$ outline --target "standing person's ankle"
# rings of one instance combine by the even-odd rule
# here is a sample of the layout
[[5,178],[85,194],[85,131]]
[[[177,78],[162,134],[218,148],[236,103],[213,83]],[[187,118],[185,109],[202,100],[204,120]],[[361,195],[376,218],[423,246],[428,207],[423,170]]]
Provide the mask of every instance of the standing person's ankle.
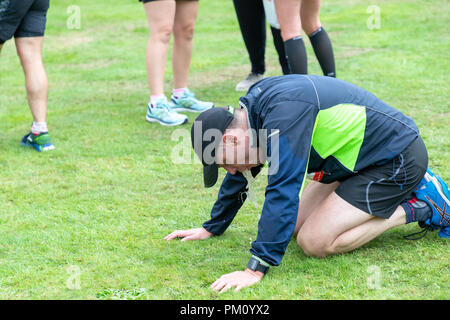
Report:
[[188,87],[185,87],[181,88],[174,88],[172,92],[174,98],[175,97],[177,99],[183,96],[184,93],[187,88]]
[[47,122],[38,122],[34,121],[31,128],[31,132],[34,134],[39,134],[44,132],[48,132]]
[[158,101],[166,97],[165,96],[164,94],[158,94],[156,95],[151,95],[150,98],[150,103],[152,107],[154,107]]

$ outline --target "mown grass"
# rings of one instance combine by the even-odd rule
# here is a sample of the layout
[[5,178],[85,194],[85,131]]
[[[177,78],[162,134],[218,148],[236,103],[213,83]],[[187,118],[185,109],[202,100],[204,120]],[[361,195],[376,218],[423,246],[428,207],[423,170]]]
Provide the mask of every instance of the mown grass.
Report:
[[[222,274],[245,268],[248,259],[250,244],[256,237],[258,213],[263,203],[265,179],[260,177],[256,182],[258,206],[246,203],[225,235],[199,242],[167,242],[161,239],[175,229],[199,227],[208,217],[219,186],[209,190],[202,188],[199,164],[174,164],[171,160],[173,149],[180,142],[172,136],[176,129],[146,123],[144,119],[149,93],[147,88],[144,55],[148,32],[143,8],[137,1],[77,1],[81,11],[81,28],[72,30],[66,27],[71,0],[52,2],[48,17],[44,59],[51,86],[48,117],[52,136],[57,149],[50,153],[40,154],[20,147],[19,141],[29,128],[31,117],[26,100],[23,75],[12,41],[7,42],[0,57],[0,120],[2,136],[0,150],[0,298],[7,299],[449,299],[449,243],[434,233],[416,242],[402,240],[402,236],[418,230],[416,224],[393,229],[353,253],[320,259],[307,258],[292,240],[281,266],[272,269],[265,279],[255,287],[219,295],[208,288]],[[431,167],[449,182],[449,61],[448,2],[434,0],[388,1],[378,2],[381,12],[381,29],[369,30],[366,25],[368,2],[363,0],[339,0],[323,4],[321,19],[332,39],[335,50],[338,77],[362,86],[415,119],[428,146]],[[231,1],[211,0],[201,2],[195,37],[195,48],[191,71],[191,87],[201,99],[214,101],[217,105],[236,104],[240,94],[234,91],[235,84],[249,73],[248,58],[240,34]],[[281,74],[269,35],[266,54],[268,75]],[[320,69],[308,43],[310,73],[320,74]],[[79,271],[79,289],[73,287],[72,265]],[[171,68],[168,62],[166,80],[167,95],[171,89]],[[196,115],[189,115],[191,124]]]

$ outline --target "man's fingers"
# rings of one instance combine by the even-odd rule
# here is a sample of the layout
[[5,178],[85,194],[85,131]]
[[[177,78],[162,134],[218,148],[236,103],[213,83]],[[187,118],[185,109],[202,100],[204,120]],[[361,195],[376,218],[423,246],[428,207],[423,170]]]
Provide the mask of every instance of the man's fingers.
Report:
[[237,292],[241,290],[244,286],[242,285],[237,285],[234,291]]
[[230,289],[232,286],[232,285],[228,283],[222,288],[223,289],[218,292],[221,293],[222,293]]
[[182,242],[192,240],[194,240],[199,239],[195,236],[197,235],[190,235],[188,236],[187,236],[181,239]]
[[164,238],[164,239],[169,241],[173,239],[181,237],[185,237],[191,234],[189,232],[188,230],[176,230]]
[[199,240],[207,238],[211,236],[211,233],[207,232],[205,229],[201,228],[195,228],[197,229],[181,230],[177,230],[166,236],[164,239],[169,241],[176,238],[183,238],[182,241],[193,240]]
[[216,290],[219,286],[219,284],[221,281],[221,279],[216,280],[211,286],[211,290],[212,289]]
[[218,291],[226,284],[224,280],[222,278],[222,277],[220,278],[214,282],[211,286],[211,288]]

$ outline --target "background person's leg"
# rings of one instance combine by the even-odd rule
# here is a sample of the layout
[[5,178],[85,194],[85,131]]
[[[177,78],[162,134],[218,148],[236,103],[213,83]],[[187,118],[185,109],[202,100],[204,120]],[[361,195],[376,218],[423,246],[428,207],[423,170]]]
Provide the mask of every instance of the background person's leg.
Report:
[[284,44],[281,35],[281,30],[270,26],[273,38],[274,45],[278,54],[278,58],[281,67],[283,75],[290,74],[290,71],[284,47]]
[[264,74],[265,70],[265,57],[266,35],[266,29],[264,8],[261,0],[233,0],[234,5],[240,28],[245,45],[248,52],[251,65],[251,72],[255,74]]
[[335,77],[335,63],[332,45],[327,33],[321,25],[319,18],[320,7],[321,5],[321,0],[302,0],[302,4],[300,12],[301,20],[303,29],[310,39],[311,44],[313,48],[318,61],[324,74],[325,75]]
[[276,9],[277,16],[281,29],[281,35],[284,42],[284,48],[291,73],[298,74],[307,74],[307,57],[305,45],[300,34],[302,25],[300,17],[301,0],[274,0]]
[[173,32],[174,36],[172,60],[174,79],[174,87],[171,99],[172,104],[170,109],[177,111],[202,112],[215,106],[212,102],[206,102],[196,99],[193,93],[188,88],[188,79],[193,47],[194,28],[198,10],[198,1],[177,1]]
[[174,80],[174,88],[187,88],[189,69],[192,55],[193,45],[194,28],[198,10],[198,1],[176,1],[176,12],[175,14],[173,31],[174,35],[172,61]]
[[406,220],[405,212],[400,205],[389,219],[378,218],[367,213],[351,205],[333,192],[307,219],[299,230],[297,237],[297,242],[306,254],[318,257],[323,257],[332,254],[344,253],[355,249],[365,244],[391,228],[404,224]]
[[46,121],[48,90],[48,81],[42,60],[42,55],[43,37],[28,37],[24,38],[15,38],[16,49],[24,71],[26,84],[26,89],[30,108],[33,116],[34,122],[45,123]]
[[146,53],[147,76],[151,95],[155,96],[164,94],[164,77],[171,34],[172,34],[175,15],[176,4],[174,0],[162,0],[144,3],[144,6],[148,22],[150,33]]
[[167,98],[164,93],[164,77],[171,35],[173,30],[176,8],[176,2],[173,0],[161,0],[157,1],[144,2],[144,6],[149,26],[150,34],[146,50],[146,57],[147,75],[150,92],[150,102],[147,108],[146,120],[149,122],[156,122],[165,125],[173,126],[182,124],[187,122],[188,118],[169,109],[169,104]]

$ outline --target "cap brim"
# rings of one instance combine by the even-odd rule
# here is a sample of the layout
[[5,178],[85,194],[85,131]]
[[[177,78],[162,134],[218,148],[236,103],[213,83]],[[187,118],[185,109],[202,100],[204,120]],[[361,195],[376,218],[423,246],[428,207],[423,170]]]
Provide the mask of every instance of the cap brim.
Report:
[[215,185],[217,181],[218,177],[218,167],[216,163],[206,166],[203,167],[204,187],[209,188]]

